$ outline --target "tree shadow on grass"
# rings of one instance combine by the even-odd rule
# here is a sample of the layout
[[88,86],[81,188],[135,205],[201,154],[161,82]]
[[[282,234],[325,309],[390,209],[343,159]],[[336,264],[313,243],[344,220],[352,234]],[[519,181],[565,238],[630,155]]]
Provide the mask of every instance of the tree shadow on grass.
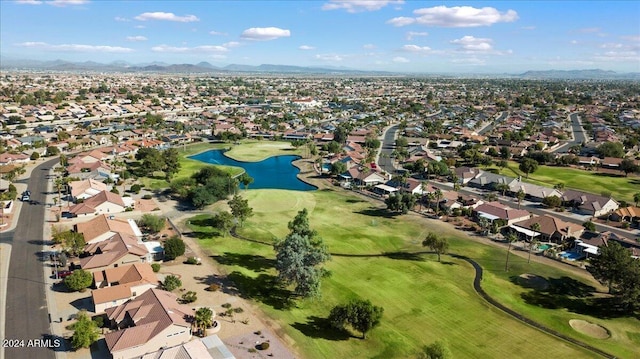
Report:
[[292,324],[292,327],[296,329],[306,336],[312,338],[318,338],[335,341],[347,340],[352,337],[350,333],[343,329],[339,329],[332,327],[328,319],[315,316],[309,316],[306,323],[297,322]]
[[[597,292],[596,288],[569,277],[565,277],[558,278],[547,278],[548,287],[544,289],[535,289],[521,294],[521,298],[528,304],[548,309],[559,309],[564,308],[571,312],[588,315],[603,319],[631,316],[633,313],[629,312],[626,307],[620,303],[618,299],[612,296],[593,296]],[[521,283],[515,275],[511,281],[523,287],[528,288],[526,284]]]
[[424,261],[424,259],[420,253],[397,252],[386,252],[381,255],[389,259],[400,260],[422,261]]
[[289,290],[282,288],[276,277],[272,275],[265,274],[261,274],[255,278],[246,275],[235,270],[226,277],[232,282],[231,286],[236,285],[228,289],[232,290],[236,290],[243,298],[257,300],[278,310],[287,309],[291,308],[295,304],[292,299],[293,293]]
[[373,217],[394,218],[395,218],[398,213],[394,213],[389,211],[386,209],[371,207],[370,208],[354,212],[355,213]]
[[232,266],[237,265],[256,272],[263,272],[275,266],[275,260],[266,258],[262,256],[227,252],[222,255],[216,255],[210,256],[220,264]]

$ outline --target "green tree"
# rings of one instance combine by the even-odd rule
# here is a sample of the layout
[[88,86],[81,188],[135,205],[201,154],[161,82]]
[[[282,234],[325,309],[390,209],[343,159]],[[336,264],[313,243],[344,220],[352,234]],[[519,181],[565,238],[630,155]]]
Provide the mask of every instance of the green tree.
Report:
[[228,203],[232,214],[236,219],[241,227],[244,221],[248,218],[253,215],[253,210],[248,204],[248,200],[244,199],[240,195],[235,195]]
[[582,224],[583,227],[589,231],[594,232],[596,231],[596,224],[591,221],[587,221]]
[[347,171],[347,167],[346,164],[340,161],[335,161],[337,162],[332,163],[330,169],[330,173],[335,176],[337,176]]
[[66,287],[73,291],[80,291],[85,289],[92,285],[93,279],[92,273],[81,269],[77,269],[69,276],[65,277],[63,281]]
[[171,292],[178,288],[182,287],[182,283],[181,281],[177,276],[173,275],[168,275],[162,283],[162,288],[163,290]]
[[62,243],[63,247],[70,255],[75,256],[79,255],[83,250],[86,243],[82,234],[75,232],[69,230],[63,233],[63,238]]
[[[528,263],[530,263],[531,254],[534,247],[537,245],[538,241],[537,238],[539,237],[535,235],[531,237],[529,245],[528,258],[527,264]],[[540,233],[539,230],[540,232],[541,227],[539,223],[534,223],[529,227],[532,231]]]
[[74,349],[89,348],[99,337],[99,331],[97,323],[91,319],[85,310],[81,310],[76,317],[77,321],[72,326],[74,332],[71,339],[71,344]]
[[254,178],[249,175],[247,175],[249,174],[245,172],[240,175],[238,179],[243,185],[245,189],[245,190],[249,189],[249,185],[254,182]]
[[214,215],[212,219],[213,227],[219,230],[225,234],[229,234],[230,229],[233,227],[234,222],[234,218],[232,214],[226,211],[222,211]]
[[505,196],[507,190],[508,192],[510,188],[508,184],[504,183],[498,183],[500,184],[496,184],[495,187],[496,190],[501,192],[503,197],[504,196]]
[[441,341],[436,341],[430,345],[423,348],[423,353],[417,358],[422,359],[449,359],[453,357],[445,342]]
[[58,147],[54,146],[48,146],[46,149],[46,155],[49,156],[56,156],[60,154],[60,150]]
[[605,142],[597,147],[597,151],[600,156],[605,157],[611,157],[620,158],[624,157],[625,151],[622,143],[618,142]]
[[328,320],[335,328],[344,329],[345,325],[349,325],[354,329],[362,333],[362,339],[366,339],[366,333],[380,324],[380,321],[383,315],[384,309],[378,306],[374,306],[369,300],[356,299],[351,301],[345,305],[339,305],[331,309]]
[[635,201],[635,206],[637,207],[640,202],[640,192],[636,193],[635,193],[633,197],[634,203]]
[[173,236],[165,241],[164,246],[164,256],[165,260],[173,260],[178,257],[184,254],[186,249],[184,241],[177,236]]
[[207,307],[202,307],[195,311],[194,322],[196,328],[202,329],[202,337],[206,336],[206,329],[212,326],[214,321],[213,318],[213,310]]
[[638,172],[640,167],[636,165],[634,160],[630,158],[626,158],[621,161],[620,166],[620,170],[624,172],[626,177],[630,173]]
[[445,254],[448,250],[449,246],[448,240],[446,238],[438,236],[437,234],[430,232],[423,241],[422,244],[423,246],[428,247],[437,254],[438,262],[442,261],[441,260],[441,254]]
[[167,149],[162,153],[163,157],[163,166],[164,164],[163,170],[165,174],[166,180],[168,181],[180,170],[181,164],[179,160],[179,155],[178,150],[172,147],[172,148]]
[[524,158],[521,163],[520,162],[519,169],[524,173],[525,173],[526,178],[528,178],[529,174],[534,172],[537,170],[538,166],[538,162],[535,160],[531,158]]
[[614,294],[627,309],[634,310],[638,305],[638,301],[640,298],[640,262],[631,257],[631,252],[615,241],[609,241],[606,246],[599,247],[599,255],[592,257],[589,262],[587,269],[593,276],[597,280],[603,285],[607,285],[609,289],[609,293]]
[[552,208],[556,208],[562,206],[562,200],[560,197],[553,195],[555,196],[548,196],[544,198],[543,199],[542,203],[548,207]]
[[330,259],[327,249],[322,240],[315,231],[310,228],[307,209],[302,209],[288,225],[290,232],[283,241],[279,241],[273,246],[276,253],[276,263],[275,267],[278,272],[278,278],[281,283],[287,284],[295,284],[295,293],[302,297],[313,297],[319,295],[321,277],[325,274],[325,270],[320,265]]
[[30,160],[34,161],[40,158],[40,154],[36,151],[34,151],[30,156]]
[[137,222],[138,225],[144,229],[152,233],[158,233],[164,228],[166,219],[164,217],[151,214],[144,214]]
[[520,209],[521,203],[525,198],[526,197],[526,193],[521,189],[520,188],[516,194],[516,196],[518,203],[518,209]]

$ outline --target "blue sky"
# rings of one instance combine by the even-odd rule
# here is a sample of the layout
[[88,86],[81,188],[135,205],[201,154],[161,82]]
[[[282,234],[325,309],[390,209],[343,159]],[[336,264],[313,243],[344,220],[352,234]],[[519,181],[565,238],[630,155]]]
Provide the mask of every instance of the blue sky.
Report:
[[206,61],[219,66],[233,63],[250,65],[269,64],[346,67],[355,69],[437,73],[515,73],[530,70],[597,68],[622,72],[640,72],[640,1],[495,1],[439,2],[406,0],[240,1],[173,1],[1,0],[0,5],[0,52],[4,56],[25,59],[145,63],[155,62],[178,63],[194,63]]

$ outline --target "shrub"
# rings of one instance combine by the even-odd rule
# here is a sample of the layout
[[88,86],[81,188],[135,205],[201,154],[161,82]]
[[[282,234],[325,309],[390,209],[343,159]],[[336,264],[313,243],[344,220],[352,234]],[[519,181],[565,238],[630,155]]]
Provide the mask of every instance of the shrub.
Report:
[[147,200],[152,199],[152,195],[150,194],[147,194],[143,195],[142,199],[146,199]]
[[215,284],[210,284],[208,288],[206,289],[209,291],[214,292],[220,290],[220,288],[221,288],[219,284],[217,284],[213,283]]
[[188,291],[187,293],[183,294],[181,298],[184,303],[191,303],[196,301],[197,299],[197,293],[193,291]]
[[231,308],[232,305],[229,303],[225,303],[221,305],[223,308],[227,309]]
[[263,342],[255,346],[259,350],[265,350],[269,349],[270,345],[269,342]]
[[164,244],[165,260],[172,260],[185,253],[185,244],[178,236],[174,236],[166,240]]
[[78,291],[83,290],[90,286],[93,282],[93,278],[92,273],[81,269],[75,270],[72,274],[64,278],[64,283],[70,290],[74,291]]
[[130,189],[131,192],[138,194],[140,191],[142,187],[138,184],[133,184]]
[[164,290],[168,291],[172,291],[182,286],[182,284],[181,280],[177,277],[173,275],[168,275],[165,279],[162,285]]
[[243,311],[243,308],[237,307],[238,308],[234,308],[233,311],[236,313],[243,313],[244,309]]
[[151,266],[153,270],[153,272],[159,272],[159,271],[161,267],[162,266],[158,263],[155,263],[151,264]]

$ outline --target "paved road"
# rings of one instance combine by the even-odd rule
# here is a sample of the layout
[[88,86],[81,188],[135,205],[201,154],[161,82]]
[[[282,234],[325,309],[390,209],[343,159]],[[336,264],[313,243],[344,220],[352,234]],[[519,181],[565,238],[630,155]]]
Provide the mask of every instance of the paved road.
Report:
[[383,135],[383,139],[381,143],[381,150],[380,155],[378,161],[378,166],[388,173],[393,174],[395,173],[394,159],[391,157],[391,153],[394,151],[395,145],[395,141],[397,133],[399,129],[399,125],[396,124],[388,128]]
[[31,191],[31,198],[40,203],[31,205],[27,203],[23,205],[19,215],[19,221],[14,231],[2,234],[2,241],[11,245],[12,249],[8,275],[6,308],[5,329],[6,338],[24,340],[24,347],[18,348],[5,348],[5,358],[55,358],[54,351],[46,348],[27,347],[29,340],[40,339],[50,334],[50,329],[46,299],[43,266],[41,259],[43,232],[45,210],[44,206],[47,188],[47,181],[46,176],[49,172],[50,167],[58,161],[57,158],[43,163],[35,168],[27,181],[28,187]]
[[575,145],[579,145],[587,142],[587,139],[585,131],[580,121],[579,117],[577,113],[573,113],[569,115],[571,122],[571,127],[573,134],[575,140],[569,141],[552,151],[552,153],[567,153],[570,147]]
[[483,128],[479,131],[478,132],[479,135],[485,135],[486,133],[490,133],[495,127],[498,124],[503,122],[508,116],[508,111],[503,111],[498,118],[497,118],[490,123],[490,124]]

